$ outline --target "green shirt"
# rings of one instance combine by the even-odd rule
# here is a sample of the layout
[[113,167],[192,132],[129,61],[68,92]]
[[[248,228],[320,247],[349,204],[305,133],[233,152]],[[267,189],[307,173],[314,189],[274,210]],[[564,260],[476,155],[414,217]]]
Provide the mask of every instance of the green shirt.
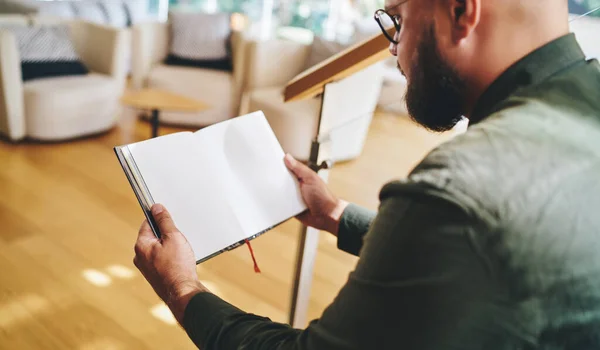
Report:
[[410,174],[407,179],[386,184],[380,192],[380,206],[376,215],[355,205],[349,206],[343,214],[338,241],[338,247],[361,257],[338,295],[319,319],[311,322],[306,330],[298,330],[240,310],[208,292],[193,297],[186,310],[184,324],[191,339],[204,350],[217,349],[404,349],[417,350],[600,349],[600,64],[595,60],[586,60],[573,35],[569,34],[539,48],[506,70],[486,91],[475,108],[468,131],[433,150]]

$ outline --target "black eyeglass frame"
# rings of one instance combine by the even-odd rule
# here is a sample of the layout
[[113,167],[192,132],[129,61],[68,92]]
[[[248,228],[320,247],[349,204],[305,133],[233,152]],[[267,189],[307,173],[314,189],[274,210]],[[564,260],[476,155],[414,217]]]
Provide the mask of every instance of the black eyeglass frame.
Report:
[[381,15],[386,15],[391,18],[392,21],[394,25],[397,34],[399,32],[401,28],[401,24],[397,21],[395,17],[391,16],[389,13],[382,9],[379,9],[375,12],[374,17],[375,21],[377,22],[383,33],[387,39],[391,42],[395,44],[399,43],[386,31],[390,28],[385,28],[383,24],[380,19]]
[[[374,17],[375,21],[377,22],[383,33],[388,40],[392,43],[396,45],[399,43],[389,34],[387,30],[384,26],[380,19],[381,15],[384,14],[391,18],[395,28],[397,34],[401,29],[401,25],[394,16],[390,15],[386,10],[382,9],[375,10]],[[405,0],[391,7],[394,8],[407,2],[409,0]]]

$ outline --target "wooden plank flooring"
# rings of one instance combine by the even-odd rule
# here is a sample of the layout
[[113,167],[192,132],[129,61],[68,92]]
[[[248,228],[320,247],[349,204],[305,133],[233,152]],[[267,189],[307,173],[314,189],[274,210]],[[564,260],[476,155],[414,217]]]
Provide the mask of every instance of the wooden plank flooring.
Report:
[[[135,118],[132,111],[122,110],[118,127],[102,135],[68,142],[47,144],[30,142],[15,144],[0,141],[0,308],[0,349],[193,349],[193,345],[132,264],[133,246],[143,215],[113,153],[112,146],[146,139],[151,131],[148,124]],[[263,274],[254,274],[248,250],[244,247],[222,255],[199,266],[199,276],[213,292],[246,311],[270,317],[275,321],[286,322],[299,227],[295,220],[291,220],[256,240],[253,245]],[[363,154],[358,160],[336,165],[330,176],[330,185],[334,192],[348,200],[375,209],[379,189],[387,181],[404,176],[430,149],[450,136],[429,133],[411,123],[406,117],[378,113],[374,119]],[[309,313],[310,318],[318,317],[335,296],[357,259],[337,250],[334,237],[323,232],[319,245]],[[161,134],[185,130],[179,128],[161,127]]]

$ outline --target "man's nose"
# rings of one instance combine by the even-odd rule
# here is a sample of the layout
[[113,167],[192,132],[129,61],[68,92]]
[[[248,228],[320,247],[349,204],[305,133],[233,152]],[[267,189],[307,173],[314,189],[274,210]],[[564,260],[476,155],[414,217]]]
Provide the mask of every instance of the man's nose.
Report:
[[389,49],[390,53],[394,56],[398,55],[397,54],[397,45],[395,43],[391,42],[390,41]]
[[[397,56],[397,44],[394,43],[394,42],[390,42],[389,49],[390,52],[393,56]],[[395,32],[395,33],[393,38],[395,42],[399,42],[398,41],[399,31]]]

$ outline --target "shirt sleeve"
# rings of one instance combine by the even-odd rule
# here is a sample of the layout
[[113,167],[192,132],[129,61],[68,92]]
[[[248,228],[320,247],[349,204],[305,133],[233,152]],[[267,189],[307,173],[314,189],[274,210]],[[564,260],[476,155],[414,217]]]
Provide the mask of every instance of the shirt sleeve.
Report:
[[266,318],[243,312],[212,294],[202,293],[195,296],[186,309],[184,327],[197,346],[204,350],[252,349],[303,350],[323,349],[336,350],[381,349],[486,349],[482,334],[489,329],[502,329],[499,325],[487,325],[495,309],[489,304],[494,284],[486,261],[470,238],[473,234],[473,221],[462,209],[441,197],[389,189],[382,193],[382,203],[378,214],[364,238],[364,245],[356,267],[339,293],[319,319],[313,320],[305,330],[293,329],[288,325],[272,322]]
[[371,211],[350,202],[342,214],[337,235],[338,239],[337,246],[339,249],[351,254],[358,256],[363,244],[363,239],[376,215],[376,211]]

